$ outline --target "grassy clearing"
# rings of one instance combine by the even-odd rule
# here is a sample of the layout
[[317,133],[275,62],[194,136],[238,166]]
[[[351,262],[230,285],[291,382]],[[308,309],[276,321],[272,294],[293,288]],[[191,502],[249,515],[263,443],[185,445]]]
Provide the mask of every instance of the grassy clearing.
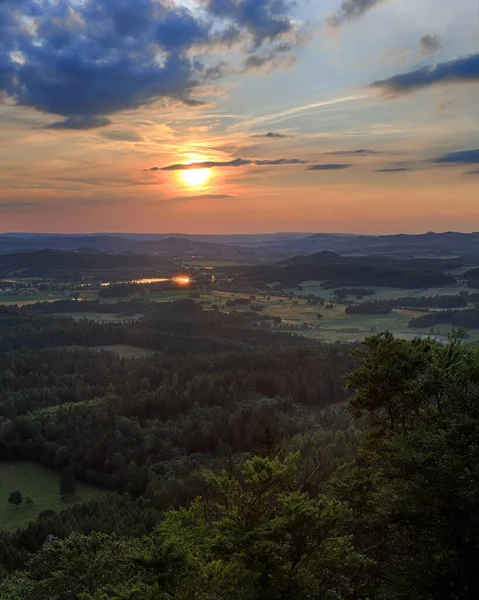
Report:
[[[0,529],[11,531],[25,526],[38,515],[41,511],[49,509],[60,511],[75,503],[87,500],[95,494],[99,492],[99,488],[77,482],[77,495],[74,503],[62,503],[59,494],[59,483],[57,474],[37,464],[25,462],[0,461]],[[8,503],[8,496],[13,491],[20,491],[24,498],[29,495],[33,498],[34,502],[31,506],[23,504],[16,508]]]
[[104,350],[116,353],[123,358],[140,358],[154,355],[156,351],[151,349],[122,344],[118,344],[114,345],[92,346],[65,346],[65,350],[84,349],[99,351]]
[[53,302],[58,300],[62,298],[57,297],[53,298],[48,295],[50,294],[34,294],[30,295],[20,295],[16,296],[10,295],[0,296],[0,305],[9,306],[15,305],[20,306],[32,304],[39,302]]
[[79,320],[86,319],[99,322],[108,323],[115,323],[136,320],[142,317],[140,314],[126,317],[117,314],[105,313],[100,313],[90,312],[84,311],[86,312],[80,312],[56,313],[52,316],[61,317],[70,317],[75,320]]

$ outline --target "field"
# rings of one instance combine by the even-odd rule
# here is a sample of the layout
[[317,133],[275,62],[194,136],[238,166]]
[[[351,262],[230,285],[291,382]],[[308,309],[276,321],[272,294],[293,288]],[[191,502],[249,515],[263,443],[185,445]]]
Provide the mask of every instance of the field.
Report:
[[[346,315],[345,310],[346,304],[355,301],[351,298],[344,304],[336,305],[331,309],[308,305],[305,300],[297,298],[298,295],[313,295],[323,298],[328,302],[332,299],[333,290],[321,288],[321,281],[304,281],[300,288],[285,290],[285,294],[294,295],[293,299],[275,296],[266,297],[258,295],[254,303],[264,307],[262,314],[281,317],[283,324],[309,337],[328,342],[341,341],[345,342],[362,340],[366,335],[387,329],[397,335],[408,339],[417,335],[429,335],[429,329],[412,330],[408,328],[408,321],[422,313],[418,311],[393,310],[389,315]],[[444,295],[456,295],[462,291],[471,291],[466,287],[457,285],[434,288],[412,289],[400,289],[388,287],[376,287],[376,293],[367,299],[373,300],[389,300],[393,298]],[[225,312],[250,310],[250,306],[240,307],[226,307],[226,300],[241,297],[248,297],[250,293],[233,293],[217,291],[213,287],[212,291],[201,291],[198,300],[206,310],[215,304]],[[100,322],[108,323],[121,322],[141,318],[141,315],[125,317],[115,314],[96,313],[87,311],[75,313],[58,313],[58,316],[68,316],[78,320],[85,318]],[[191,297],[192,289],[178,289],[150,291],[146,296],[150,301],[161,302],[168,302]],[[147,356],[150,351],[140,348],[121,346],[106,347],[124,357]],[[433,329],[440,337],[445,338],[452,328],[449,324],[440,324]],[[35,302],[35,298],[31,297],[27,300],[22,300],[11,297],[9,302],[19,304]],[[479,341],[479,331],[469,331],[471,341]],[[105,303],[113,303],[123,298],[109,298],[101,301]],[[318,320],[318,313],[323,314],[323,320]],[[95,292],[89,292],[92,300]]]
[[125,317],[120,315],[108,313],[97,313],[85,311],[86,312],[55,313],[54,316],[61,317],[70,317],[75,320],[79,320],[86,319],[99,322],[108,323],[115,323],[127,321],[135,320],[141,317],[141,315],[136,315]]
[[[116,353],[123,358],[137,358],[146,357],[154,355],[156,351],[151,349],[143,348],[122,344],[117,344],[115,345],[93,346],[81,347],[92,350],[99,351],[104,350]],[[79,348],[78,346],[66,346],[65,349],[74,349]]]
[[[0,461],[0,530],[7,530],[11,531],[27,525],[29,521],[34,520],[41,511],[49,509],[59,511],[71,505],[71,503],[64,504],[61,500],[59,494],[59,486],[57,474],[37,464],[24,462],[10,462]],[[98,488],[77,482],[77,494],[75,502],[85,501],[99,492]],[[33,498],[34,503],[30,506],[23,504],[16,508],[8,503],[8,496],[13,491],[20,491],[24,498],[29,495]]]

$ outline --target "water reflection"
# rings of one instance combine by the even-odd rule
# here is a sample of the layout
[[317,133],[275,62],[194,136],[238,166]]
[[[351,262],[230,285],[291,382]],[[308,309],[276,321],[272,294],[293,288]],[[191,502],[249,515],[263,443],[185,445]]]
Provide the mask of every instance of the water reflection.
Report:
[[171,281],[180,285],[189,285],[191,282],[191,278],[185,275],[168,278],[144,278],[132,280],[123,281],[119,282],[106,282],[100,283],[100,286],[105,287],[112,285],[112,283],[122,283],[145,284],[151,284],[156,283],[167,282]]

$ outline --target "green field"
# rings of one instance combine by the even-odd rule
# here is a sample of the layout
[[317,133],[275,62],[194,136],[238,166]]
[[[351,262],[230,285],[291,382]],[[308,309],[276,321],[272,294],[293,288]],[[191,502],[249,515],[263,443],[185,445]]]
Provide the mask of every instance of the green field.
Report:
[[114,345],[94,346],[66,346],[65,349],[70,350],[82,348],[83,349],[88,349],[98,351],[104,350],[116,353],[123,358],[137,358],[146,357],[154,355],[157,351],[146,348],[141,348],[129,345],[121,344]]
[[100,313],[90,312],[84,311],[86,312],[76,312],[60,313],[56,313],[52,316],[63,317],[69,317],[75,320],[79,320],[86,319],[99,322],[110,323],[115,323],[127,321],[136,320],[143,315],[134,315],[126,317],[121,315],[109,313]]
[[[10,462],[0,461],[0,530],[13,530],[27,525],[29,521],[34,520],[41,511],[51,509],[58,511],[65,509],[73,503],[62,503],[59,494],[59,483],[57,474],[37,464],[25,462]],[[77,482],[77,494],[75,502],[85,501],[100,491],[96,487]],[[24,498],[29,495],[33,498],[34,503],[30,506],[23,504],[16,508],[8,503],[8,497],[12,491],[20,491]]]

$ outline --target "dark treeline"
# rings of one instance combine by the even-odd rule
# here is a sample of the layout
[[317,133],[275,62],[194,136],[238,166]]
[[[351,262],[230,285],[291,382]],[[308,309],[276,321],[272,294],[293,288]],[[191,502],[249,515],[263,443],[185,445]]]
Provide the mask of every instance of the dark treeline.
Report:
[[[414,309],[433,308],[443,309],[454,308],[467,307],[472,298],[464,295],[439,295],[435,296],[411,297],[406,297],[388,300],[370,301],[353,304],[346,307],[345,312],[351,314],[386,314],[391,312],[395,308],[410,308]],[[453,323],[459,326],[467,325],[467,323],[459,318]],[[446,322],[450,320],[449,312],[446,312],[446,321],[437,320],[436,322]],[[422,320],[422,317],[417,318]]]
[[[70,465],[78,479],[137,496],[144,493],[154,479],[165,482],[172,477],[185,478],[195,469],[228,451],[244,453],[256,450],[264,430],[268,426],[274,439],[287,438],[312,426],[318,409],[346,399],[340,380],[350,364],[346,351],[334,347],[250,351],[216,356],[173,358],[156,357],[125,360],[107,352],[68,351],[43,351],[38,353],[7,355],[3,357],[4,376],[1,382],[1,413],[8,418],[0,429],[0,449],[3,457],[11,459],[38,460],[45,466],[58,470]],[[165,499],[167,505],[181,503],[171,492]]]
[[[76,464],[81,452],[89,454],[83,460],[122,464],[114,445],[118,436],[125,457],[133,456],[124,475],[130,496],[110,494],[56,515],[47,510],[25,530],[0,536],[0,551],[5,577],[0,583],[0,597],[9,600],[204,600],[223,597],[232,600],[303,600],[316,597],[337,600],[473,600],[478,597],[477,561],[479,554],[479,476],[478,347],[464,344],[460,331],[444,347],[428,339],[405,341],[386,333],[366,338],[363,348],[354,350],[355,367],[345,381],[354,394],[349,398],[349,409],[315,411],[309,406],[292,406],[286,399],[258,397],[232,404],[227,411],[233,425],[215,420],[227,405],[218,401],[181,412],[177,418],[158,421],[145,437],[138,432],[151,426],[152,418],[117,416],[115,432],[109,431],[109,418],[114,419],[122,400],[114,396],[33,413],[28,418],[50,413],[49,425],[63,443],[76,434],[75,444],[81,444],[80,435],[89,437],[78,453],[69,445],[55,449],[56,461]],[[195,445],[209,427],[219,427],[217,435],[239,434],[210,454],[206,446],[188,457],[183,453],[187,420],[199,422],[190,441]],[[167,439],[171,441],[168,479],[163,474],[164,463],[150,459]],[[311,348],[282,351],[304,353],[300,361],[319,366],[321,382],[326,372]],[[188,460],[197,465],[194,471],[177,466]],[[214,357],[196,357],[217,369]],[[94,428],[98,441],[87,435],[87,428]],[[142,477],[150,483],[140,494]],[[233,357],[218,357],[226,366]],[[73,419],[78,410],[82,419]]]
[[[38,316],[39,311],[52,311],[57,303],[47,307],[45,303],[26,309],[10,308],[0,308],[0,351],[6,352],[18,349],[35,349],[44,347],[77,345],[90,346],[125,344],[157,350],[167,354],[206,353],[230,350],[244,346],[260,344],[268,346],[281,345],[305,345],[306,339],[297,336],[278,333],[272,329],[276,322],[253,311],[245,313],[228,314],[217,311],[205,311],[193,300],[186,299],[172,303],[136,302],[104,305],[103,312],[112,312],[128,310],[133,314],[140,309],[143,314],[142,318],[121,323],[99,323],[86,319],[76,321],[68,317],[54,317]],[[99,303],[79,303],[73,301],[59,303],[58,309],[68,307],[76,310],[78,305],[88,310]]]
[[395,308],[438,308],[442,309],[466,307],[468,303],[474,301],[473,294],[471,297],[464,295],[438,295],[434,296],[405,297],[384,301],[389,303]]
[[477,329],[479,326],[479,310],[476,308],[473,309],[457,310],[446,310],[434,312],[430,312],[410,320],[408,326],[412,328],[434,327],[434,325],[442,323],[450,323],[456,327]]
[[58,250],[39,250],[39,251],[5,254],[0,254],[0,273],[7,277],[14,273],[23,277],[53,277],[64,280],[71,278],[75,279],[85,275],[99,274],[105,271],[111,278],[125,276],[125,273],[151,273],[155,275],[159,272],[177,267],[175,263],[170,257],[163,257],[130,253],[118,254],[96,251],[70,252]]
[[386,301],[369,301],[361,303],[349,305],[345,309],[346,314],[362,314],[366,315],[371,314],[387,314],[392,311],[392,307],[390,303]]
[[237,288],[250,285],[260,287],[265,284],[277,282],[285,287],[298,285],[305,281],[316,280],[326,282],[322,285],[327,289],[336,289],[342,287],[370,286],[374,287],[383,286],[407,289],[434,287],[455,284],[456,280],[453,276],[434,270],[420,270],[405,268],[381,268],[367,263],[367,258],[363,264],[305,264],[278,266],[263,265],[236,267],[224,267],[218,270],[232,277]]

